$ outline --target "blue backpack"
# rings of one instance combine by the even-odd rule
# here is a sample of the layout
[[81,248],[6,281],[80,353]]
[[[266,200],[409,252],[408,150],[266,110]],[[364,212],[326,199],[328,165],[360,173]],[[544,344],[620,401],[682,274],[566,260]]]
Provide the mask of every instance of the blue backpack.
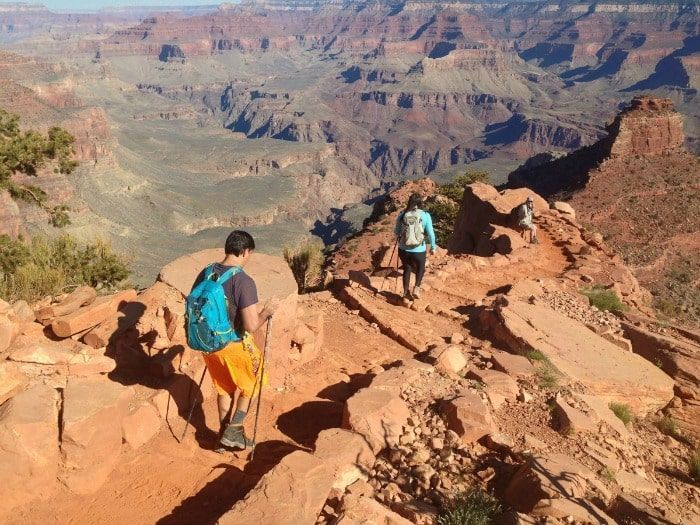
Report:
[[231,325],[228,314],[228,302],[222,285],[236,274],[241,271],[241,267],[232,267],[220,275],[213,272],[213,265],[208,265],[204,271],[204,278],[191,292],[186,301],[186,321],[187,343],[192,349],[208,353],[215,352],[223,348],[227,343],[241,339]]

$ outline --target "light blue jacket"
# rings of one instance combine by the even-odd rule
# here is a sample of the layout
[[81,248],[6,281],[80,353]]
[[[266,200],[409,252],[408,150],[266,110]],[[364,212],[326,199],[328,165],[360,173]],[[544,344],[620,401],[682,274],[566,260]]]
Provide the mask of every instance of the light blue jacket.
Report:
[[[436,240],[431,216],[428,212],[421,210],[422,215],[421,217],[424,228],[424,233],[429,240],[432,248],[436,248]],[[426,251],[426,245],[425,240],[422,244],[416,247],[410,248],[399,243],[399,248],[405,251],[418,253]],[[398,238],[401,235],[402,223],[404,212],[399,214],[395,227],[395,233]]]

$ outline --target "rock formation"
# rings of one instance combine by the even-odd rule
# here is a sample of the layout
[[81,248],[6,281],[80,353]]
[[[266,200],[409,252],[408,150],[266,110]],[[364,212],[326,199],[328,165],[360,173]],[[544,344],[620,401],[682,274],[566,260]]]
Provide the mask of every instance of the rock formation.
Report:
[[567,198],[578,213],[578,219],[599,231],[611,246],[623,256],[641,282],[651,290],[655,297],[654,306],[667,315],[695,321],[699,320],[697,281],[700,269],[694,254],[700,246],[700,229],[697,173],[700,169],[700,159],[684,148],[683,118],[674,109],[671,100],[638,96],[608,127],[609,135],[594,145],[538,167],[520,169],[511,174],[509,186],[528,186],[550,198]]

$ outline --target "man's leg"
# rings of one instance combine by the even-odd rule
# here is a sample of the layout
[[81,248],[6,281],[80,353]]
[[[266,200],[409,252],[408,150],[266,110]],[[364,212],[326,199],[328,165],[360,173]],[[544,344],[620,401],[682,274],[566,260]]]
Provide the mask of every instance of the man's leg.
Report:
[[217,397],[217,401],[220,425],[222,429],[226,427],[230,421],[231,413],[233,405],[233,399],[230,395],[226,394],[219,393]]
[[538,243],[537,233],[537,229],[535,225],[531,223],[530,232],[530,242],[534,244]]

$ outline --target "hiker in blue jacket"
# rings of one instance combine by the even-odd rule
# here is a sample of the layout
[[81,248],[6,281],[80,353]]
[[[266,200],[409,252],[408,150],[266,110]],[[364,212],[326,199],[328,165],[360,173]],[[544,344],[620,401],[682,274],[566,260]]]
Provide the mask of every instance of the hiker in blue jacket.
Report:
[[[419,194],[415,193],[410,196],[405,211],[400,213],[397,219],[395,230],[399,247],[399,257],[403,266],[403,273],[404,303],[408,304],[411,300],[420,298],[421,294],[420,286],[425,272],[427,247],[426,246],[426,235],[430,243],[431,254],[435,253],[437,246],[431,215],[427,212],[421,209],[422,199]],[[410,281],[412,272],[416,273],[415,284],[412,294],[410,290]]]

